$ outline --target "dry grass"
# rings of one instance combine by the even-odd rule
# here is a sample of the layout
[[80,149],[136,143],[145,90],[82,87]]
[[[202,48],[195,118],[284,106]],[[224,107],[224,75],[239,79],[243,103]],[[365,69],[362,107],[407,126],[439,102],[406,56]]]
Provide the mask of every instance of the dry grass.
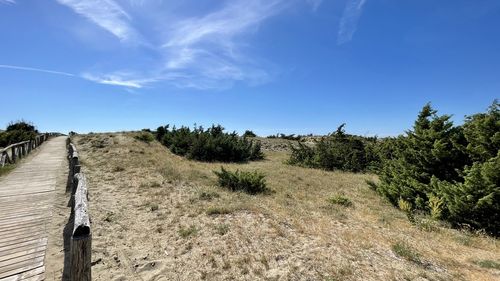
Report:
[[[145,143],[134,139],[134,134],[121,133],[117,134],[95,134],[75,137],[85,171],[89,178],[94,237],[93,260],[102,260],[93,267],[93,277],[97,280],[493,280],[498,279],[500,272],[494,267],[483,266],[477,261],[496,261],[500,253],[497,240],[477,234],[450,229],[434,222],[431,227],[411,225],[403,213],[395,209],[377,195],[365,181],[377,181],[374,175],[322,171],[291,166],[283,164],[288,155],[286,151],[266,151],[266,160],[241,164],[223,165],[232,170],[261,171],[266,174],[267,186],[273,191],[269,194],[255,195],[229,191],[219,187],[212,171],[220,168],[221,163],[203,163],[191,161],[172,154],[157,142]],[[401,255],[406,248],[418,254],[419,264]],[[339,196],[348,199],[351,207],[336,203]]]

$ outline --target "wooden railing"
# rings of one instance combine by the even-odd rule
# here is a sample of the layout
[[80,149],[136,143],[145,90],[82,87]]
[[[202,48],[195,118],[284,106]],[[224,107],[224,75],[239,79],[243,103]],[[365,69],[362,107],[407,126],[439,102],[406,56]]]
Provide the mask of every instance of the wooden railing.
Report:
[[67,143],[68,147],[69,170],[72,189],[72,202],[73,224],[73,230],[71,235],[70,250],[70,280],[77,281],[91,281],[91,241],[92,239],[88,203],[88,189],[86,177],[81,170],[78,153],[74,145],[68,137]]
[[35,137],[34,139],[13,144],[10,145],[0,150],[0,166],[3,167],[7,164],[15,164],[17,160],[22,158],[29,154],[33,150],[40,146],[44,142],[53,134],[42,134]]

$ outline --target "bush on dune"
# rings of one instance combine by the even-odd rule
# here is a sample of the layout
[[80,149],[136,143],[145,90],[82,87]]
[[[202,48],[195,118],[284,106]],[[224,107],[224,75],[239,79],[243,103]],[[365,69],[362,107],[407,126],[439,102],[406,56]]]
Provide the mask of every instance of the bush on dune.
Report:
[[0,132],[0,147],[5,147],[11,144],[33,139],[38,135],[38,131],[35,126],[31,123],[23,120],[15,122],[10,122],[5,131]]
[[206,129],[200,127],[192,129],[184,126],[178,129],[174,128],[170,129],[168,125],[157,129],[156,138],[158,139],[174,153],[195,160],[211,162],[213,161],[230,162],[242,162],[263,159],[263,155],[260,142],[250,140],[245,137],[239,137],[235,132],[231,133],[224,132],[224,128],[219,125]]

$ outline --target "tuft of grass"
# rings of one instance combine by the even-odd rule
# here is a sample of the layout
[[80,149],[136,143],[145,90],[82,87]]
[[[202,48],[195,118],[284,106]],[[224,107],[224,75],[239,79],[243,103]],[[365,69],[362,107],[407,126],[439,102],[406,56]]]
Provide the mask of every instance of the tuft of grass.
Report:
[[115,172],[120,172],[125,171],[125,168],[122,166],[115,166],[112,171],[112,172],[117,173]]
[[376,183],[372,180],[365,180],[365,182],[369,187],[372,190],[376,191],[378,187]]
[[191,225],[190,227],[184,228],[186,227],[182,227],[178,230],[178,234],[183,238],[187,238],[193,236],[195,236],[199,231],[199,229],[195,227],[197,226]]
[[236,170],[235,172],[229,171],[221,167],[221,171],[214,171],[218,178],[218,182],[220,186],[230,189],[232,191],[243,191],[247,193],[252,194],[262,193],[268,191],[266,186],[265,175],[257,171],[249,172]]
[[158,210],[159,209],[159,205],[156,203],[148,202],[146,205],[147,209],[148,209],[153,212]]
[[208,216],[209,215],[222,215],[229,214],[233,212],[233,210],[226,207],[212,206],[213,207],[209,207],[206,212]]
[[215,226],[216,233],[222,236],[228,233],[229,231],[229,225],[227,224],[219,224]]
[[353,205],[352,201],[348,198],[342,195],[335,195],[331,197],[328,200],[329,203],[335,205],[340,205],[345,207],[349,207],[353,206]]
[[150,143],[154,141],[155,139],[153,135],[149,132],[143,131],[144,132],[140,132],[138,135],[134,136],[135,139],[146,143]]
[[393,252],[397,255],[409,261],[417,264],[421,264],[420,254],[413,249],[410,245],[404,242],[398,242],[394,244],[393,243],[392,248]]
[[15,164],[13,165],[7,165],[3,167],[0,167],[0,176],[5,175],[12,171],[16,166]]
[[219,198],[220,196],[217,192],[203,191],[201,193],[200,191],[198,198],[199,200],[210,201],[216,198]]
[[473,263],[483,268],[491,269],[495,269],[500,270],[500,263],[492,260],[475,260],[477,261],[473,261]]

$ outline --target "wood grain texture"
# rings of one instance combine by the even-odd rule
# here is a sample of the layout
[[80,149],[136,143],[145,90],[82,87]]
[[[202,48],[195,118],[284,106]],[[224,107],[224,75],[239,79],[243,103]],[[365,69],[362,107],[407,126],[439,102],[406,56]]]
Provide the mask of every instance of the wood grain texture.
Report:
[[[55,137],[43,143],[37,154],[21,163],[17,168],[0,180],[0,280],[45,280],[45,259],[47,244],[47,225],[50,221],[57,175],[67,172],[66,165],[66,150],[65,145],[66,137]],[[29,152],[32,144],[29,144],[17,152],[17,157],[25,155]],[[39,143],[38,139],[34,141]]]

